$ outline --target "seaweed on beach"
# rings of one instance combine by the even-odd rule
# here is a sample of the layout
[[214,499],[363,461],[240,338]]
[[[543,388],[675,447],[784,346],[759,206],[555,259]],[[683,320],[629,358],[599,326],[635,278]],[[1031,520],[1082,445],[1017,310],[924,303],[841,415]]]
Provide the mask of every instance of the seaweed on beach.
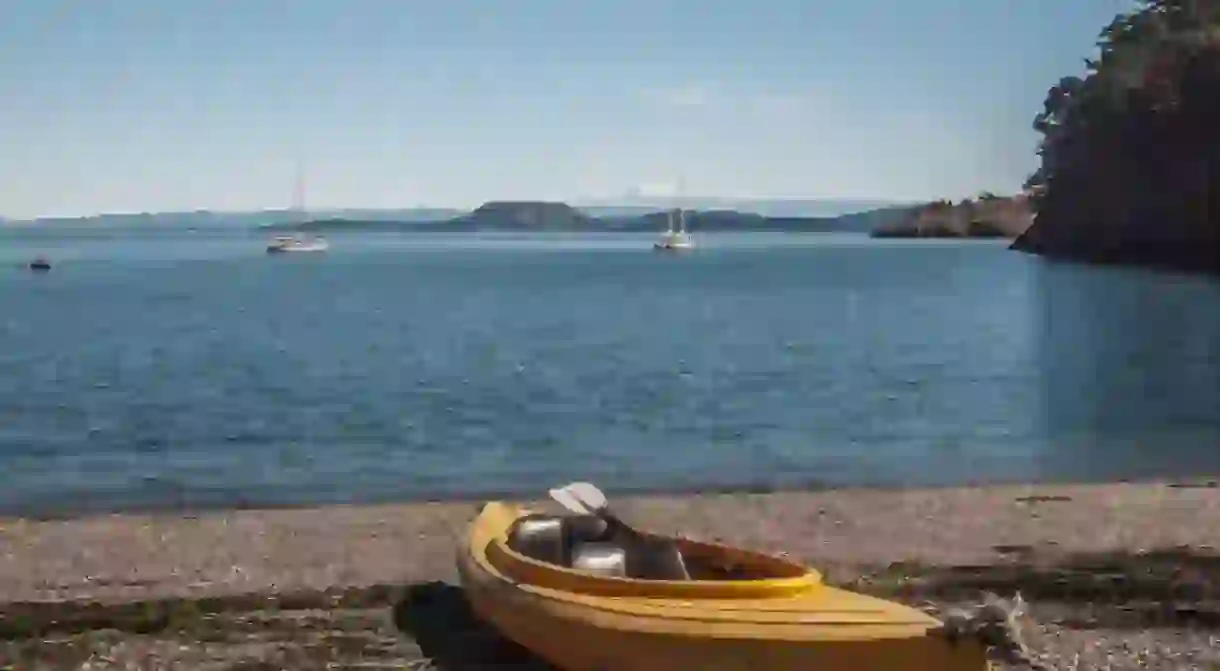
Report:
[[[122,668],[129,663],[151,663],[154,667],[251,671],[278,669],[399,669],[548,671],[547,665],[497,634],[471,612],[460,587],[439,581],[396,587],[383,585],[370,588],[108,605],[94,603],[10,604],[0,606],[4,642],[0,642],[0,668],[78,668],[88,660],[90,669]],[[913,562],[898,562],[850,577],[846,569],[831,572],[844,576],[840,585],[914,604],[939,608],[976,599],[985,591],[1008,595],[1021,592],[1033,605],[1035,619],[1043,634],[1042,646],[1073,646],[1092,651],[1099,643],[1118,648],[1146,640],[1141,650],[1129,651],[1132,664],[1113,668],[1177,668],[1154,665],[1155,660],[1212,654],[1204,644],[1220,626],[1220,609],[1214,598],[1220,574],[1220,557],[1194,549],[1168,548],[1145,552],[1082,553],[1057,555],[1016,547],[1005,548],[1010,559],[985,566],[928,566]],[[1068,658],[1049,648],[1042,657],[1062,658],[1050,668],[1071,668]]]
[[1060,614],[1056,621],[1078,628],[1098,627],[1135,629],[1195,627],[1220,630],[1220,555],[1189,548],[1167,548],[1141,552],[1125,551],[1073,553],[1057,555],[1029,547],[1004,549],[1017,558],[987,565],[935,567],[899,562],[856,578],[848,586],[872,593],[912,601],[927,599],[950,601],[967,600],[984,591],[1005,595],[1021,593],[1024,597]]
[[546,671],[549,667],[482,624],[469,610],[460,587],[434,582],[392,588],[388,586],[275,595],[250,595],[192,600],[183,599],[116,604],[66,602],[0,605],[0,668],[77,668],[88,662],[91,669],[124,668],[128,662],[152,664],[156,668],[202,668],[232,671],[405,668],[468,671],[491,668]]

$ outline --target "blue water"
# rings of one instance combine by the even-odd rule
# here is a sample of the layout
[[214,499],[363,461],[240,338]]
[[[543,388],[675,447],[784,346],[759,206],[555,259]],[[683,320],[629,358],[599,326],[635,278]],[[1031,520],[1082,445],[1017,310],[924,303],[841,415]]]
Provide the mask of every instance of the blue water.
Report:
[[[153,507],[290,504],[460,496],[488,491],[536,492],[561,480],[582,478],[616,489],[746,486],[945,484],[973,481],[1102,478],[1220,471],[1220,282],[1162,273],[1052,264],[985,242],[874,241],[851,235],[704,235],[698,252],[684,258],[652,254],[650,237],[599,235],[335,235],[330,254],[265,257],[262,237],[241,231],[157,233],[0,230],[0,513],[42,513]],[[49,275],[31,275],[21,265],[42,252],[59,264]]]

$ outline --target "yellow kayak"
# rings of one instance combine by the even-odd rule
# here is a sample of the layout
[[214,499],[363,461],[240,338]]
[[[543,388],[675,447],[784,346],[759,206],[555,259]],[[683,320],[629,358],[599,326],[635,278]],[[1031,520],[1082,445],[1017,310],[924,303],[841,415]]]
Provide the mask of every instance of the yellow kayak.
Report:
[[541,515],[509,503],[486,503],[470,527],[466,545],[458,550],[458,567],[466,595],[475,612],[509,638],[565,671],[810,671],[983,671],[989,668],[984,647],[975,640],[950,641],[937,630],[942,623],[918,609],[825,585],[819,572],[784,559],[724,546],[634,532],[631,542],[607,542],[598,520],[576,515]]

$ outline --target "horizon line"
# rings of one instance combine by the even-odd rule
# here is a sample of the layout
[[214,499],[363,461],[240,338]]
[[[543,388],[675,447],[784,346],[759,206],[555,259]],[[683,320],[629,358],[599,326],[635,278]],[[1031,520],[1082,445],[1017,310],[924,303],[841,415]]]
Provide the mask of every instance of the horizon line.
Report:
[[[872,197],[828,197],[808,196],[804,197],[696,196],[654,196],[624,196],[620,199],[600,198],[558,199],[546,198],[495,198],[484,200],[474,206],[437,205],[425,204],[380,207],[329,205],[306,208],[305,213],[334,211],[377,212],[442,210],[470,212],[489,202],[538,202],[566,204],[574,208],[650,207],[667,208],[666,202],[712,201],[730,205],[735,203],[742,205],[770,203],[834,203],[875,205],[880,207],[910,205],[934,201],[936,199],[899,199]],[[242,209],[216,209],[206,208],[155,210],[119,210],[94,212],[86,214],[44,214],[33,216],[17,216],[0,214],[0,221],[17,223],[50,220],[201,214],[233,215],[287,213],[299,211],[290,206],[284,206]]]

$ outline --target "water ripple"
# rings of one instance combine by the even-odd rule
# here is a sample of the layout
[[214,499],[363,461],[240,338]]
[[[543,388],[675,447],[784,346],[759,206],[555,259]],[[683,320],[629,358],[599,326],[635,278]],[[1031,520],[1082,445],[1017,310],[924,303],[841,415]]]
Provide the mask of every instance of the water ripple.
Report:
[[[164,234],[138,243],[107,237],[57,239],[72,259],[38,279],[16,272],[0,291],[0,512],[60,509],[300,503],[458,495],[475,491],[536,490],[559,479],[581,477],[624,488],[783,484],[934,484],[986,479],[1080,478],[1220,467],[1220,286],[1205,281],[1141,272],[1043,264],[995,246],[874,244],[827,235],[782,245],[769,239],[713,239],[689,259],[661,259],[645,251],[648,241],[564,239],[562,254],[542,237],[466,240],[342,236],[324,259],[266,259],[248,238],[217,235],[190,242]],[[5,254],[35,255],[41,242],[22,237]]]

